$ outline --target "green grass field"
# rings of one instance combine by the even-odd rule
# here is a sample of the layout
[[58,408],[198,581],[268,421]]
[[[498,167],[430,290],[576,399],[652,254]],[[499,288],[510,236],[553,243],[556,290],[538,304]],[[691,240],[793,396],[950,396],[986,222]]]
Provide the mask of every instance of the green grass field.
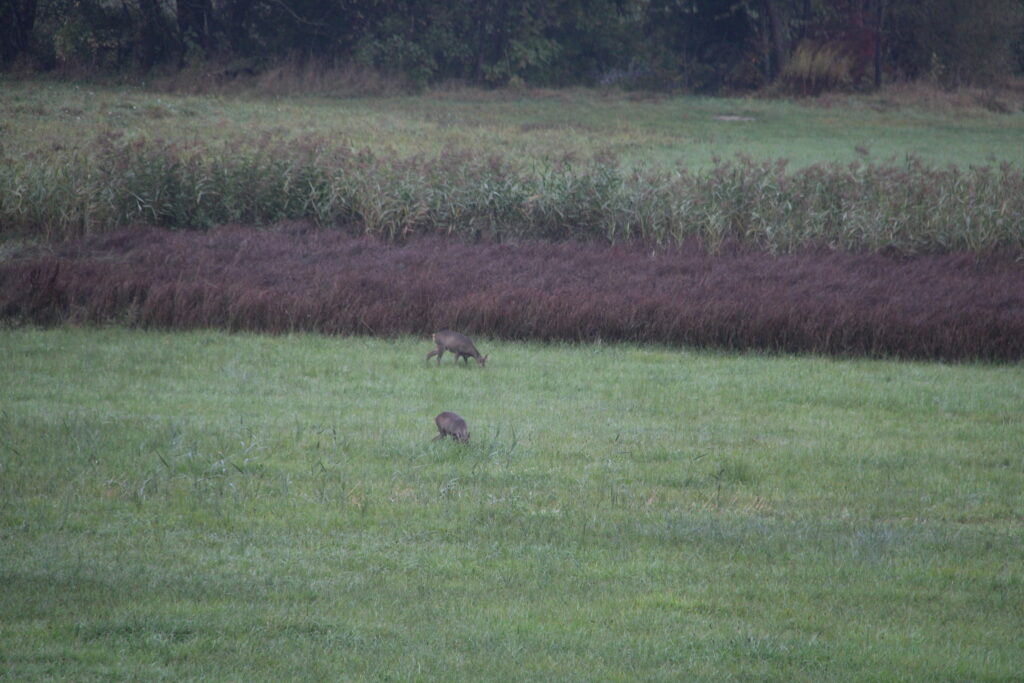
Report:
[[[1010,680],[1024,669],[1024,366],[950,365],[713,354],[628,346],[551,346],[479,341],[491,358],[486,369],[426,364],[429,340],[142,332],[116,328],[35,330],[0,331],[0,534],[0,678],[276,679],[759,680]],[[472,443],[433,442],[433,415],[455,409],[469,421]]]
[[926,99],[889,100],[889,93],[798,103],[784,100],[686,97],[637,99],[605,91],[517,91],[439,90],[416,96],[375,97],[176,95],[138,89],[15,80],[0,85],[0,240],[62,241],[146,223],[174,229],[205,229],[221,223],[268,224],[299,218],[388,238],[427,232],[471,238],[561,238],[679,244],[695,238],[714,248],[724,241],[738,241],[776,252],[823,244],[840,249],[907,253],[1021,251],[1023,242],[1024,103],[1016,113],[993,113],[976,102],[939,106]]
[[823,162],[870,158],[881,160],[913,154],[936,164],[987,164],[1024,159],[1024,110],[1002,115],[977,106],[933,106],[893,94],[844,98],[833,105],[752,98],[662,97],[639,99],[585,90],[513,92],[437,91],[417,96],[363,97],[285,97],[163,94],[139,89],[53,82],[0,80],[0,123],[5,153],[14,156],[30,153],[59,157],[109,131],[136,137],[215,141],[234,135],[267,131],[327,138],[358,149],[434,156],[448,147],[530,163],[543,163],[568,157],[587,161],[596,154],[612,153],[628,166],[699,168],[710,164],[713,157],[730,158],[741,152],[759,160],[786,158],[796,167]]

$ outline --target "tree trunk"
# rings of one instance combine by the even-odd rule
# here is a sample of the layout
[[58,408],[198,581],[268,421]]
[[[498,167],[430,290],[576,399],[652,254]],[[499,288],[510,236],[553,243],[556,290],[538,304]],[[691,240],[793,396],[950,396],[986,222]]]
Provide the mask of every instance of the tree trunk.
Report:
[[769,57],[768,75],[772,81],[780,74],[785,65],[787,56],[787,49],[785,32],[779,0],[763,0],[763,6],[767,20]]
[[799,42],[807,39],[808,35],[808,29],[812,21],[814,9],[813,11],[812,0],[803,0],[801,19],[799,30]]
[[247,25],[250,9],[253,4],[253,0],[230,0],[225,3],[219,13],[223,29],[226,34],[231,56],[248,56],[248,32]]
[[145,69],[149,69],[156,65],[161,56],[163,44],[166,35],[162,12],[160,7],[159,0],[138,0],[140,15],[140,23],[138,33],[137,56],[139,66]]
[[212,6],[210,0],[176,0],[176,5],[179,46],[183,58],[188,48],[187,42],[190,41],[201,49],[205,57],[211,47],[210,42]]
[[1,36],[0,45],[0,63],[6,63],[12,61],[28,50],[36,16],[37,0],[8,0],[7,7],[0,11],[0,25],[4,26]]
[[874,53],[873,57],[874,77],[874,87],[876,90],[881,88],[882,84],[882,69],[884,16],[886,8],[886,0],[873,0],[875,6],[873,7],[874,39]]

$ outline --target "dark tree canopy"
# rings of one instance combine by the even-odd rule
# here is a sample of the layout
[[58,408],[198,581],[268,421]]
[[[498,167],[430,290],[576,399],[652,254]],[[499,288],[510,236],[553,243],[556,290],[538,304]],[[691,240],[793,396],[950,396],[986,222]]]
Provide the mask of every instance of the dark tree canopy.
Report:
[[885,78],[929,78],[945,84],[983,83],[1024,70],[1024,0],[568,0],[561,2],[533,0],[207,0],[0,0],[0,66],[43,70],[66,66],[98,70],[172,69],[209,62],[253,72],[286,59],[331,64],[356,64],[423,85],[450,79],[492,85],[520,82],[547,85],[606,83],[625,87],[706,91],[756,88],[769,83],[799,92],[878,86]]

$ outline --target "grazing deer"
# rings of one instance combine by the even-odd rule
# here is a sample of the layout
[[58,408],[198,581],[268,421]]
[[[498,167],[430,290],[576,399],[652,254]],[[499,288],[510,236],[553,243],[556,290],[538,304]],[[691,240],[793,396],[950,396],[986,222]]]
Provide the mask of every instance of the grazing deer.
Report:
[[470,437],[467,425],[464,419],[456,413],[447,411],[441,413],[434,419],[439,432],[438,436],[434,437],[434,441],[449,436],[458,441],[463,442],[468,442]]
[[427,360],[436,355],[438,365],[440,365],[441,359],[445,351],[451,351],[455,356],[455,363],[461,357],[468,366],[468,357],[474,357],[480,366],[484,367],[489,356],[481,356],[470,338],[460,333],[449,331],[440,331],[431,336],[437,348],[427,354]]

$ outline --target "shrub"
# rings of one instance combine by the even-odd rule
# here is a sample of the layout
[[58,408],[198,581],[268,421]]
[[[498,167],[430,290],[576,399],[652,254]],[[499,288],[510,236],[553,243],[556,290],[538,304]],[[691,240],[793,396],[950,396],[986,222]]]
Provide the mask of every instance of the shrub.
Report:
[[805,96],[815,96],[825,92],[849,87],[852,82],[851,71],[854,59],[840,47],[828,44],[817,46],[805,41],[798,46],[781,72],[779,79],[781,88],[790,93]]

